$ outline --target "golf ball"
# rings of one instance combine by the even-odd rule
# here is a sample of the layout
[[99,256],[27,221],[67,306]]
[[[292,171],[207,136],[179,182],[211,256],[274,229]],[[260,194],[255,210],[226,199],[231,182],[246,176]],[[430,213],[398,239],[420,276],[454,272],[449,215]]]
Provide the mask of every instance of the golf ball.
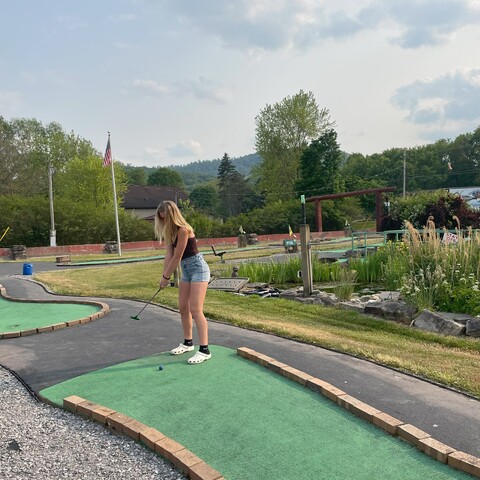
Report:
[[159,365],[158,370],[163,370],[163,366],[161,365]]

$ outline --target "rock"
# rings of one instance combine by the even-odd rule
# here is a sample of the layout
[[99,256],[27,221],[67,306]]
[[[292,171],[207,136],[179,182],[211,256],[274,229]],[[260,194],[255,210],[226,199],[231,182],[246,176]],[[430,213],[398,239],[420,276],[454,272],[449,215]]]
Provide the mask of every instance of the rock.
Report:
[[411,322],[416,312],[416,308],[412,306],[399,301],[395,301],[387,300],[388,301],[368,302],[365,306],[364,313],[366,314],[373,315],[392,320],[409,325]]
[[468,320],[469,320],[475,317],[473,317],[467,314],[459,313],[445,312],[441,312],[443,316],[463,325],[466,325]]
[[338,305],[338,301],[337,297],[333,294],[329,294],[324,292],[320,292],[312,298],[314,299],[313,303],[328,306],[334,306]]
[[299,296],[299,292],[295,289],[288,289],[290,290],[281,291],[280,294],[280,298],[290,299],[290,300],[294,298],[295,297]]
[[364,306],[362,303],[358,302],[341,302],[337,305],[341,308],[345,310],[355,311],[359,313],[364,313]]
[[298,297],[292,297],[293,300],[303,303],[308,304],[313,304],[314,302],[314,298],[310,297],[296,296]]
[[381,299],[378,295],[374,294],[375,295],[361,295],[363,296],[359,297],[359,300],[365,303],[369,302],[370,301],[375,301],[377,302],[381,300]]
[[474,337],[480,337],[480,319],[479,317],[476,317],[472,318],[466,322],[466,332],[465,330],[466,335]]
[[426,309],[419,314],[412,323],[412,325],[420,329],[442,334],[444,335],[459,336],[465,332],[465,326],[449,318],[442,312],[432,312]]
[[376,293],[376,296],[378,296],[380,300],[384,301],[385,300],[390,300],[399,301],[400,296],[400,292],[396,291],[382,291]]

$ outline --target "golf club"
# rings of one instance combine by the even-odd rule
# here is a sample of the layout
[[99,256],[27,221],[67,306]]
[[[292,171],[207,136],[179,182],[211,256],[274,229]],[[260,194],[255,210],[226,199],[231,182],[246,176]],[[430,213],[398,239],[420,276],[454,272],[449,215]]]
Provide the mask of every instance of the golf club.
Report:
[[160,292],[161,288],[159,288],[152,297],[144,306],[137,315],[129,317],[132,319],[136,320],[140,320],[139,316],[143,311],[153,300],[159,292]]

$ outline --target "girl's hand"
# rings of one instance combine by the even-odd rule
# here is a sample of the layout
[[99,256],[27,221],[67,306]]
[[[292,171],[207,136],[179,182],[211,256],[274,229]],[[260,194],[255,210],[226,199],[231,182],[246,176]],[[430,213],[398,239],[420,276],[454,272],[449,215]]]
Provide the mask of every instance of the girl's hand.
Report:
[[169,279],[165,279],[163,275],[162,274],[159,285],[161,289],[165,288],[169,285],[170,281]]

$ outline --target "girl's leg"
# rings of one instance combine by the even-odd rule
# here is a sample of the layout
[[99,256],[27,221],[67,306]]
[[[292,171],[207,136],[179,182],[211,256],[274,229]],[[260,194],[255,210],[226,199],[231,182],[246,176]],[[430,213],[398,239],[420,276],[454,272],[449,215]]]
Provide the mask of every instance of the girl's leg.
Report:
[[179,309],[180,313],[184,339],[193,339],[193,330],[192,317],[190,307],[190,298],[191,282],[179,282]]
[[208,345],[208,327],[206,319],[203,312],[203,307],[208,285],[208,282],[193,282],[190,284],[189,297],[189,304],[191,315],[195,321],[197,331],[199,338],[200,345]]

